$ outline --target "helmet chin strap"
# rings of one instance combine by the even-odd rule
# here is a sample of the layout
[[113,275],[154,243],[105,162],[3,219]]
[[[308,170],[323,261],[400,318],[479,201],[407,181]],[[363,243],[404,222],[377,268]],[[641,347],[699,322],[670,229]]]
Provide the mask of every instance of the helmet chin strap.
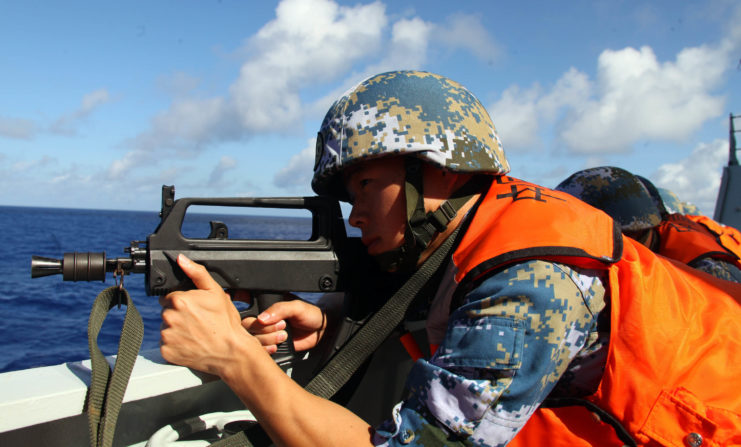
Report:
[[405,160],[406,177],[405,182],[405,197],[407,218],[404,241],[400,247],[374,256],[381,268],[387,271],[410,272],[415,269],[421,254],[437,234],[444,232],[447,228],[449,223],[456,217],[458,210],[480,189],[480,183],[472,179],[452,194],[450,198],[443,202],[436,211],[426,212],[424,206],[423,174],[422,161],[418,158],[409,155]]

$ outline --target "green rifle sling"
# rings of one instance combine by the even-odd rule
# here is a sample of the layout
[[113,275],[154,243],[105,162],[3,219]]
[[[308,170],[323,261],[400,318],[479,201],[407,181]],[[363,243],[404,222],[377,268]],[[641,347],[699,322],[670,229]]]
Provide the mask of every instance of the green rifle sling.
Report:
[[[118,416],[131,373],[143,339],[143,324],[142,319],[127,291],[122,287],[114,286],[103,290],[94,301],[88,324],[88,336],[91,364],[91,382],[86,403],[90,433],[90,445],[97,447],[108,447],[112,446]],[[97,338],[107,314],[114,305],[125,304],[126,310],[115,365],[112,372],[106,359],[97,344]]]
[[458,233],[457,228],[422,266],[387,302],[380,310],[375,313],[307,385],[305,389],[320,397],[329,399],[347,382],[354,373],[403,320],[408,308],[418,293],[440,267],[449,254]]

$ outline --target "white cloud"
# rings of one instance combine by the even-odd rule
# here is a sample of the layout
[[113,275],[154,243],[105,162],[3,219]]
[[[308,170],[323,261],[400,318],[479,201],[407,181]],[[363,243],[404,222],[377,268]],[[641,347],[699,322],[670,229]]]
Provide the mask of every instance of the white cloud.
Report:
[[[255,133],[276,131],[286,133],[299,132],[305,109],[300,94],[303,88],[334,79],[347,73],[353,63],[378,49],[387,20],[384,5],[378,2],[350,7],[340,6],[331,0],[284,0],[277,6],[276,17],[246,41],[248,60],[242,66],[238,77],[223,97],[201,98],[177,98],[168,109],[153,118],[149,129],[129,140],[127,144],[134,151],[111,166],[111,172],[119,172],[135,161],[152,161],[144,153],[165,149],[176,149],[179,155],[191,155],[216,142],[240,140]],[[197,80],[179,72],[172,78],[179,82],[174,94],[186,94],[197,85]]]
[[[375,74],[387,71],[403,69],[422,69],[428,60],[431,43],[455,52],[461,50],[467,51],[483,61],[490,62],[502,53],[494,39],[483,26],[477,16],[462,14],[447,17],[445,23],[439,24],[425,21],[418,17],[402,18],[392,23],[390,40],[383,42],[382,57],[379,61],[363,67],[361,72],[352,72],[333,89],[321,98],[306,106],[304,110],[307,114],[316,115],[323,114],[334,100],[359,82]],[[413,13],[401,14],[408,15]]]
[[105,89],[100,89],[87,94],[83,98],[82,103],[78,113],[85,116],[91,112],[97,107],[109,101],[109,92]]
[[43,155],[40,159],[32,160],[25,160],[17,162],[12,165],[12,169],[18,173],[23,172],[34,171],[38,169],[58,164],[58,159],[47,155]]
[[20,118],[0,116],[0,137],[29,140],[34,138],[40,133],[49,132],[62,135],[75,135],[77,131],[77,127],[100,106],[110,101],[110,95],[106,89],[98,89],[83,96],[79,106],[74,110],[59,117],[50,125],[46,125],[38,124],[32,120]]
[[384,50],[386,54],[379,63],[368,66],[364,71],[369,76],[382,72],[403,69],[418,69],[426,62],[429,40],[434,30],[434,26],[417,17],[410,19],[402,19],[394,23],[391,30],[391,39],[386,45]]
[[21,118],[7,117],[0,116],[0,136],[15,139],[23,139],[28,140],[34,137],[37,131],[36,126],[33,121]]
[[114,177],[137,166],[155,164],[166,158],[169,151],[179,158],[191,158],[211,143],[239,139],[245,134],[240,127],[234,111],[223,98],[216,97],[203,99],[179,99],[172,103],[169,109],[157,115],[151,120],[152,124],[150,129],[127,141],[125,145],[133,148],[121,159],[114,161],[109,168],[109,174]]
[[541,94],[538,84],[526,90],[522,90],[516,85],[506,89],[496,103],[487,108],[501,139],[505,150],[512,148],[525,148],[537,146],[539,141],[538,129],[539,123],[539,116],[538,105]]
[[58,118],[50,127],[51,132],[66,135],[74,135],[79,125],[83,121],[96,109],[100,106],[110,101],[110,95],[106,89],[99,89],[83,96],[80,106],[75,110]]
[[333,89],[323,96],[305,107],[306,114],[322,116],[333,102],[348,90],[369,77],[376,74],[388,71],[402,69],[420,69],[427,59],[429,40],[435,34],[435,25],[417,18],[411,19],[401,19],[394,23],[391,29],[391,39],[384,44],[384,55],[380,61],[363,67],[362,72],[352,72]]
[[182,97],[194,91],[200,84],[200,79],[187,73],[181,72],[176,72],[171,74],[160,76],[156,81],[158,89],[174,97]]
[[[300,133],[303,117],[325,112],[328,106],[339,94],[328,95],[305,105],[301,94],[305,89],[344,77],[345,88],[363,78],[351,73],[356,62],[367,59],[384,47],[379,63],[366,65],[363,70],[369,74],[385,70],[421,66],[425,61],[433,26],[417,18],[397,20],[389,30],[385,7],[381,2],[344,7],[331,0],[284,0],[276,7],[276,16],[245,42],[247,59],[242,66],[238,77],[223,97],[201,98],[176,98],[169,108],[153,118],[149,129],[129,140],[126,144],[133,149],[110,166],[108,175],[117,178],[141,163],[156,163],[159,158],[152,155],[153,151],[174,150],[178,156],[192,156],[212,143],[242,139],[258,133],[273,132]],[[175,91],[186,93],[196,85],[196,80],[178,73],[175,78],[182,80],[183,88]],[[313,145],[309,157],[309,174],[313,165]],[[295,176],[280,181],[284,185],[291,185]]]
[[728,160],[728,140],[718,139],[710,143],[703,143],[698,145],[687,158],[678,162],[661,165],[651,177],[652,182],[657,186],[668,189],[676,194],[680,200],[690,202],[698,206],[704,214],[712,217],[719,186],[721,180],[722,168]]
[[236,168],[237,164],[236,160],[230,157],[226,156],[222,156],[217,165],[213,168],[209,177],[208,184],[209,187],[217,187],[222,185],[224,180],[225,173]]
[[540,146],[540,128],[543,121],[551,123],[558,117],[562,110],[577,107],[589,98],[592,87],[587,76],[573,68],[560,78],[549,92],[545,93],[540,85],[536,84],[523,91],[517,84],[505,90],[499,100],[488,108],[505,148],[515,148],[532,149]]
[[90,185],[92,176],[88,175],[81,175],[75,167],[73,167],[48,180],[51,185],[61,186],[63,185],[65,189],[69,190],[71,185],[86,185],[88,188]]
[[593,93],[594,88],[587,76],[581,72],[572,67],[556,83],[553,89],[539,100],[538,108],[540,113],[549,121],[558,117],[562,108],[573,109],[578,109],[582,104],[586,102]]
[[180,145],[186,146],[191,145],[198,149],[204,144],[214,140],[223,139],[227,137],[236,137],[240,132],[234,125],[230,115],[232,113],[228,106],[222,98],[210,98],[207,99],[179,100],[172,104],[168,111],[157,116],[153,120],[153,127],[157,132],[150,135],[159,139],[161,144],[162,140],[168,141],[171,145],[176,147]]
[[700,128],[707,120],[720,116],[723,110],[724,97],[712,93],[732,66],[734,47],[729,39],[724,39],[719,45],[688,48],[681,51],[674,61],[660,62],[650,47],[604,50],[598,60],[596,80],[592,80],[585,74],[573,68],[563,75],[548,92],[537,84],[525,90],[515,85],[504,91],[500,99],[490,107],[495,125],[500,129],[505,147],[525,147],[537,144],[541,136],[535,136],[541,128],[555,123],[558,140],[573,152],[583,154],[623,152],[629,150],[632,144],[639,140],[682,141]]
[[[170,91],[177,96],[171,106],[151,120],[150,128],[126,142],[133,150],[110,166],[109,175],[118,177],[141,163],[155,163],[163,156],[153,157],[153,151],[174,150],[178,156],[193,156],[213,143],[243,139],[255,134],[268,132],[299,133],[305,116],[315,116],[325,112],[329,104],[347,88],[371,74],[394,69],[420,68],[426,63],[431,42],[453,50],[465,50],[488,62],[499,54],[498,46],[476,16],[462,14],[449,17],[444,24],[435,24],[416,17],[399,18],[390,25],[384,4],[379,1],[351,6],[341,5],[331,0],[283,0],[277,5],[275,18],[246,40],[245,49],[239,53],[246,57],[238,76],[224,96],[208,98],[182,97],[195,94],[197,80],[183,73],[177,73],[170,78],[178,85]],[[306,104],[302,94],[305,90],[339,79],[341,87],[318,99]],[[293,185],[300,176],[278,173],[275,177],[280,185]],[[310,169],[313,164],[313,145],[304,161]],[[357,72],[354,64],[370,60]],[[292,164],[284,169],[290,172],[296,167]]]
[[305,188],[310,185],[313,174],[313,169],[315,158],[315,138],[312,138],[307,141],[307,146],[297,154],[291,157],[287,165],[276,173],[273,181],[274,185],[282,188],[295,190]]
[[688,48],[681,51],[674,62],[659,63],[651,47],[643,47],[639,50],[628,48],[618,51],[605,50],[599,57],[596,88],[599,97],[590,99],[574,108],[562,124],[561,137],[568,147],[578,152],[587,153],[598,151],[618,152],[629,149],[633,142],[643,139],[670,141],[681,141],[699,129],[704,122],[722,114],[723,97],[711,95],[712,89],[718,85],[729,66],[728,55],[722,51],[705,47]]
[[387,23],[384,5],[379,2],[351,7],[340,6],[330,0],[285,0],[278,5],[275,19],[263,26],[257,34],[249,40],[248,45],[254,56],[242,66],[239,78],[230,88],[231,95],[244,127],[256,131],[278,130],[297,124],[302,116],[302,107],[299,93],[301,88],[309,84],[332,80],[343,74],[356,61],[377,50],[381,42],[382,32]]
[[127,152],[121,159],[115,160],[111,163],[106,172],[106,176],[111,180],[116,181],[130,179],[130,175],[134,172],[137,166],[152,164],[155,162],[154,155],[150,152],[139,150],[132,150],[134,151]]
[[446,19],[444,24],[433,25],[434,29],[431,37],[436,41],[454,51],[461,50],[466,50],[482,61],[491,63],[498,59],[502,52],[495,40],[482,24],[479,16],[464,14],[454,14]]

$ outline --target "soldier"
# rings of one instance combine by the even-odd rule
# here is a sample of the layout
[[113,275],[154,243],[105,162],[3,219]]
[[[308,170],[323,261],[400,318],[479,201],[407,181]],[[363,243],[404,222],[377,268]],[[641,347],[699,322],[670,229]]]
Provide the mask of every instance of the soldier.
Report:
[[[286,338],[284,328],[292,325],[297,350],[313,347],[328,331],[324,310],[300,300],[278,303],[254,319],[240,320],[230,298],[201,267],[180,256],[177,261],[199,289],[163,296],[162,354],[166,360],[220,376],[243,401],[277,445],[336,445],[501,446],[511,441],[525,445],[576,445],[638,442],[642,444],[667,438],[679,443],[685,436],[686,406],[695,410],[702,421],[691,427],[693,439],[704,436],[722,443],[740,432],[741,401],[734,389],[741,365],[726,360],[741,355],[741,311],[733,298],[741,295],[738,285],[702,276],[657,256],[621,234],[611,218],[571,196],[507,176],[509,168],[492,122],[480,102],[460,84],[432,73],[403,71],[378,74],[355,86],[333,104],[323,122],[317,140],[317,155],[312,185],[317,194],[330,194],[353,204],[348,222],[361,230],[363,244],[385,269],[403,274],[422,266],[447,238],[454,238],[453,253],[436,278],[436,293],[429,296],[427,328],[430,344],[439,346],[430,358],[417,361],[409,374],[404,394],[386,422],[375,428],[341,406],[308,393],[279,370],[266,353]],[[547,401],[559,406],[578,404],[584,407],[540,409]],[[590,410],[600,413],[601,421],[591,416]]]
[[[741,283],[741,252],[738,242],[730,236],[722,237],[705,225],[712,220],[669,211],[677,207],[678,199],[668,206],[658,188],[648,180],[617,167],[606,166],[586,169],[576,172],[560,183],[555,189],[566,192],[605,212],[618,222],[624,234],[640,242],[655,252],[722,279]],[[672,193],[669,198],[677,198]]]

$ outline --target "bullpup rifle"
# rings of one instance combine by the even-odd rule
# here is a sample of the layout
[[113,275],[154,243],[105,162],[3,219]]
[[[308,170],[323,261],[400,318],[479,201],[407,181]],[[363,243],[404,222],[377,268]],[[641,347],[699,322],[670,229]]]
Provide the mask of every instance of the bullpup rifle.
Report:
[[[348,238],[338,201],[323,197],[244,198],[182,198],[175,200],[174,186],[162,186],[161,220],[154,232],[143,241],[132,241],[129,247],[124,247],[127,257],[107,258],[105,252],[82,252],[64,253],[62,260],[33,255],[31,263],[32,278],[61,274],[64,281],[105,281],[106,273],[113,273],[119,282],[130,273],[144,274],[146,294],[153,296],[164,295],[172,291],[193,289],[194,285],[177,264],[176,259],[180,253],[205,266],[218,284],[227,289],[249,290],[254,304],[247,310],[241,312],[243,317],[249,314],[255,315],[277,301],[285,300],[288,292],[325,292],[343,291],[348,284],[356,281],[365,268],[359,268],[359,263],[368,258],[358,238]],[[181,230],[188,208],[195,205],[217,207],[239,207],[307,210],[311,212],[312,226],[311,236],[306,240],[271,240],[229,239],[229,228],[221,221],[210,221],[211,233],[205,238],[191,238],[184,236]],[[281,344],[274,358],[282,367],[291,362],[294,356],[292,342]]]

